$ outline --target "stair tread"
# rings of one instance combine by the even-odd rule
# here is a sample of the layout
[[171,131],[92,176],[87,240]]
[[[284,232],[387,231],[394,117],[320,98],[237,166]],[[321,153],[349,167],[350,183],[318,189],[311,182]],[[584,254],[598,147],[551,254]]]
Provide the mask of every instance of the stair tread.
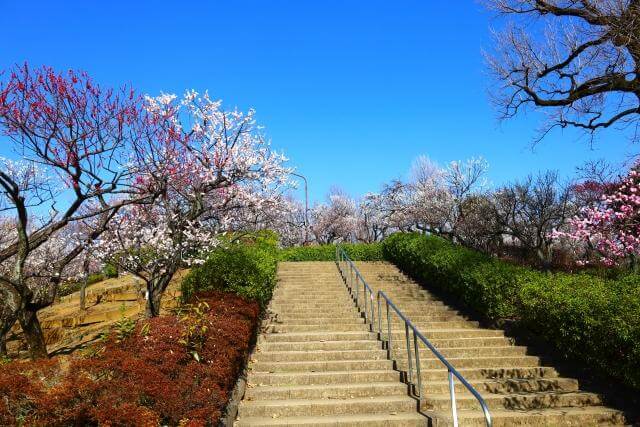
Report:
[[331,405],[339,403],[348,403],[352,404],[365,403],[401,402],[414,401],[416,400],[408,396],[401,396],[394,395],[390,396],[379,396],[348,398],[327,398],[305,399],[273,399],[275,400],[264,399],[252,401],[244,401],[240,403],[249,406],[271,406],[278,407],[283,406],[288,407],[304,405],[312,405],[316,406],[323,405]]
[[297,390],[310,389],[308,390],[325,389],[329,388],[332,389],[341,389],[364,388],[393,386],[394,387],[399,386],[406,387],[406,385],[397,381],[389,381],[385,382],[375,382],[336,384],[320,384],[298,385],[272,385],[268,384],[260,385],[256,385],[255,388],[260,388],[274,391],[282,391],[294,389]]
[[[536,416],[553,414],[561,416],[567,416],[572,413],[577,414],[589,414],[612,413],[622,413],[622,411],[604,406],[586,406],[584,407],[573,407],[551,408],[527,409],[528,410],[518,409],[496,409],[490,410],[490,413],[493,418],[501,417],[524,416]],[[483,418],[482,412],[478,410],[460,409],[457,412],[459,418]]]
[[319,422],[325,422],[332,425],[336,425],[341,423],[348,424],[356,422],[369,422],[367,423],[386,421],[426,421],[426,418],[416,412],[391,412],[388,414],[381,413],[379,414],[327,415],[280,417],[276,418],[266,417],[245,417],[237,419],[241,425],[245,423],[249,423],[257,425],[281,425],[284,420],[287,424],[298,425],[310,424],[315,425]]

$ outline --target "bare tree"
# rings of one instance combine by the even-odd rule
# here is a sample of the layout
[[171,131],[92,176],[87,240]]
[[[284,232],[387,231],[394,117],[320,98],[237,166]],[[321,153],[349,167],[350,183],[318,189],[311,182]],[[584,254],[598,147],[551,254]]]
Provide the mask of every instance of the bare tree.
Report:
[[504,30],[496,34],[496,51],[488,55],[489,65],[497,81],[498,89],[494,97],[502,118],[510,118],[529,107],[544,109],[548,114],[548,118],[541,128],[538,141],[554,128],[574,127],[583,130],[592,138],[597,131],[615,125],[622,127],[632,126],[634,141],[640,138],[637,129],[640,107],[640,0],[486,0],[488,7],[510,18]]
[[494,195],[495,218],[503,233],[511,238],[514,244],[524,249],[526,253],[534,256],[545,266],[549,266],[552,260],[553,231],[561,227],[575,212],[571,203],[569,187],[561,185],[556,172],[550,171],[535,176],[529,176],[523,180],[501,188]]

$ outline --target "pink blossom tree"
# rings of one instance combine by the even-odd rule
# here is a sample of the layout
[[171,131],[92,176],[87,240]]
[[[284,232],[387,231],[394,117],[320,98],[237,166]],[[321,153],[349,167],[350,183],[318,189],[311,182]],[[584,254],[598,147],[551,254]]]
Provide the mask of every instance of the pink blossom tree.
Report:
[[189,90],[179,102],[174,94],[146,98],[146,110],[159,121],[171,120],[170,130],[164,139],[148,139],[138,149],[140,169],[135,181],[152,192],[162,194],[152,206],[134,206],[122,211],[117,221],[112,222],[107,233],[97,243],[99,255],[145,281],[148,296],[146,314],[150,317],[159,315],[162,295],[176,272],[181,266],[203,261],[205,253],[216,245],[216,235],[233,228],[233,222],[238,220],[237,209],[258,208],[266,205],[264,195],[287,185],[288,169],[284,166],[285,158],[272,150],[255,123],[253,109],[245,114],[236,110],[224,111],[220,101],[210,99],[207,93],[201,95]]
[[[570,231],[555,231],[555,236],[559,238],[567,238],[573,241],[583,243],[587,248],[596,252],[599,261],[607,265],[618,265],[627,264],[637,269],[637,259],[640,254],[640,163],[636,163],[629,171],[627,175],[616,184],[603,185],[605,191],[598,202],[583,208],[580,214],[570,220]],[[592,261],[586,258],[581,263]]]

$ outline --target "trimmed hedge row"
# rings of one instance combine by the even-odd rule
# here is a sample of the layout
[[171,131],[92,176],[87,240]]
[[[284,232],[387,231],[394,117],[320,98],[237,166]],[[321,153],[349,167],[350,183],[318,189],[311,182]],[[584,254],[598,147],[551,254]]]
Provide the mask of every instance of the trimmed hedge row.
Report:
[[252,236],[245,237],[240,242],[227,243],[211,252],[203,264],[192,269],[183,280],[181,284],[182,298],[186,302],[196,293],[214,290],[233,292],[247,299],[259,302],[264,307],[271,298],[276,282],[277,254],[277,239],[273,233],[263,232]]
[[416,234],[394,234],[382,242],[384,256],[417,280],[441,290],[455,297],[469,307],[494,322],[512,319],[520,326],[534,333],[570,361],[577,362],[603,380],[614,377],[631,387],[640,390],[640,276],[629,275],[616,280],[609,280],[586,274],[546,273],[512,265],[472,250],[451,244],[441,238]]
[[[280,250],[278,255],[279,261],[335,261],[335,257],[336,245],[332,244],[328,245],[322,245],[304,246],[285,248]],[[341,244],[347,253],[353,260],[362,261],[379,261],[384,259],[382,252],[382,245],[379,243],[371,243],[367,244],[364,243],[360,244]]]

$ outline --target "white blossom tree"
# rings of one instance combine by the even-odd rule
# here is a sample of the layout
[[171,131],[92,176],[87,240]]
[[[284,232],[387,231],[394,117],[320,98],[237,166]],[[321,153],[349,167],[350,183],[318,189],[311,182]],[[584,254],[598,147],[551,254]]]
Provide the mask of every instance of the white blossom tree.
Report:
[[339,242],[350,242],[354,240],[357,228],[357,211],[355,201],[347,196],[344,192],[335,189],[328,195],[326,204],[321,204],[315,207],[312,212],[312,224],[311,229],[317,242],[321,244],[327,244]]
[[158,120],[170,119],[172,124],[168,139],[160,140],[145,140],[145,146],[138,147],[140,155],[137,161],[141,170],[136,181],[151,192],[162,194],[152,206],[134,206],[122,212],[118,221],[113,221],[108,232],[98,242],[100,256],[145,280],[148,296],[146,314],[153,317],[159,314],[162,295],[180,265],[203,261],[201,256],[216,245],[216,234],[233,228],[239,211],[265,206],[265,195],[287,185],[288,170],[284,165],[285,157],[272,151],[269,144],[260,133],[255,123],[253,109],[245,114],[235,110],[223,111],[221,101],[210,99],[207,93],[201,95],[189,90],[179,102],[174,94],[146,98],[146,110]]

